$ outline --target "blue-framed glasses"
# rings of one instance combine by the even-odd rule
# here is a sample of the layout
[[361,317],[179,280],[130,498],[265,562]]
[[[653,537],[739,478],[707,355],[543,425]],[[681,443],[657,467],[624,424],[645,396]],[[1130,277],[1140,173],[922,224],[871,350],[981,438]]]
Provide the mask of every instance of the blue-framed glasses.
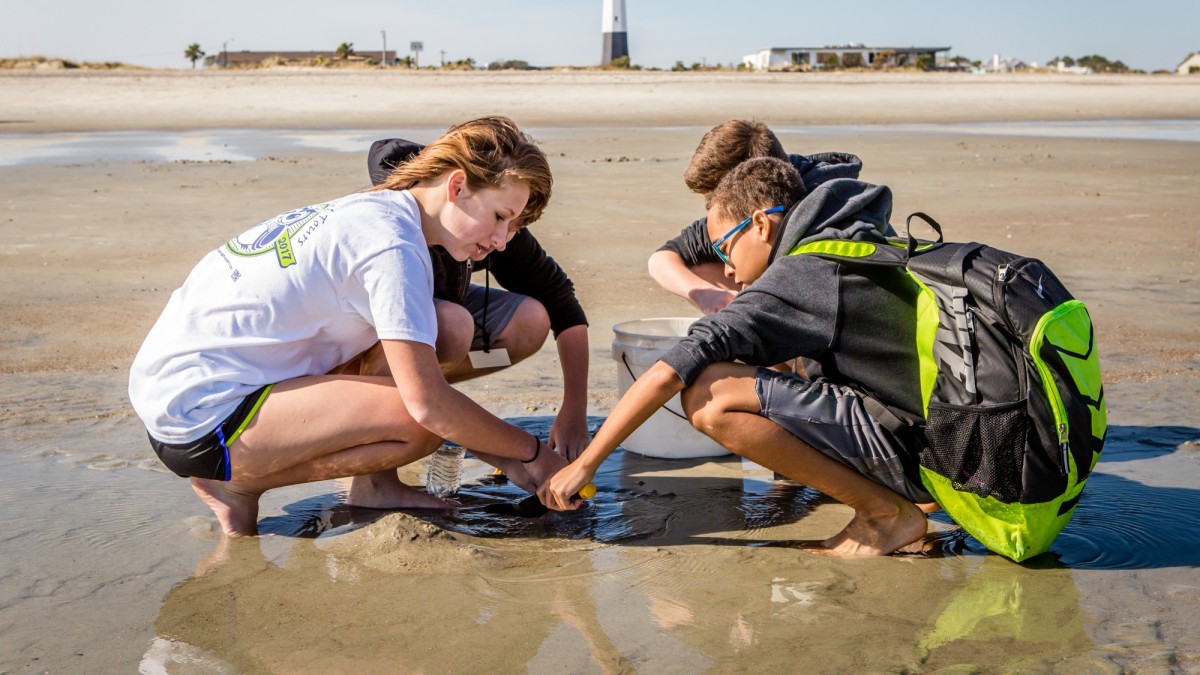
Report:
[[[723,262],[727,265],[732,268],[733,264],[722,249],[723,244],[749,224],[752,220],[753,216],[751,216],[742,221],[723,236],[716,241],[712,243],[712,247]],[[772,214],[786,211],[786,207],[779,205],[763,211],[764,214]]]

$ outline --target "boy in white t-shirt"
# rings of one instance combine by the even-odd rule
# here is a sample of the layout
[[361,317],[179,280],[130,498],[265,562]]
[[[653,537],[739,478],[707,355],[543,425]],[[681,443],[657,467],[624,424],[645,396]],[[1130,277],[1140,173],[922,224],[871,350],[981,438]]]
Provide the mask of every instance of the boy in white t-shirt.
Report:
[[[440,245],[459,261],[503,248],[516,225],[535,221],[549,199],[552,181],[547,160],[510,120],[493,116],[453,127],[378,188],[283,214],[259,224],[206,255],[170,299],[132,364],[129,396],[163,464],[188,480],[230,536],[255,534],[259,495],[276,486],[353,476],[347,503],[368,508],[447,507],[446,503],[400,482],[394,470],[429,454],[448,438],[504,470],[517,484],[531,491],[566,462],[528,433],[493,416],[445,383],[433,348],[438,337],[428,246]],[[328,375],[377,342],[381,344],[391,376]]]

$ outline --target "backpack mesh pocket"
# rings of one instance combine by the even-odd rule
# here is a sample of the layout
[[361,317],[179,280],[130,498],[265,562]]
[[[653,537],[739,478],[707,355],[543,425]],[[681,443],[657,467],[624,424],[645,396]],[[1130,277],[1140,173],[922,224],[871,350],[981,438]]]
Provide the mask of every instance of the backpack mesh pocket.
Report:
[[920,462],[923,466],[949,479],[956,490],[994,498],[1004,503],[1018,503],[1022,492],[1023,459],[1028,425],[1025,400],[996,406],[953,406],[930,403],[926,431],[928,446],[921,454]]

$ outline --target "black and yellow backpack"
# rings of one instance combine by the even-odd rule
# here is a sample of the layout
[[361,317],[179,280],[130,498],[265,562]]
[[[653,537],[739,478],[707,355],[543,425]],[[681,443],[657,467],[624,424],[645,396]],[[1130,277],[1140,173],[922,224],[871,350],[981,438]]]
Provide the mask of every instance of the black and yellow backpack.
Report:
[[1102,451],[1107,429],[1106,410],[1094,331],[1085,305],[1073,297],[1043,262],[980,244],[943,242],[941,227],[926,214],[914,213],[937,231],[937,241],[924,243],[910,236],[880,244],[860,241],[824,240],[798,245],[788,253],[815,255],[846,265],[880,265],[903,268],[918,291],[915,318],[927,446],[920,456],[923,485],[957,523],[991,550],[1019,562],[1047,550],[1073,514],[1085,484]]

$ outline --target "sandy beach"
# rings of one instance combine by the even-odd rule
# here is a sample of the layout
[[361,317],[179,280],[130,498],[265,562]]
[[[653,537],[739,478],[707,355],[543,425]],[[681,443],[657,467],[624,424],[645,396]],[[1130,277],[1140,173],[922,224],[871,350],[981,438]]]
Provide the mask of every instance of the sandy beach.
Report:
[[[597,73],[271,72],[3,73],[0,77],[0,463],[6,479],[0,498],[0,672],[479,672],[737,672],[775,668],[796,672],[1200,672],[1200,537],[1193,525],[1200,515],[1200,210],[1200,78],[1167,76],[1041,76]],[[598,476],[599,495],[588,512],[522,522],[485,517],[476,506],[517,495],[514,488],[477,482],[487,471],[471,463],[463,513],[453,519],[353,510],[339,503],[341,483],[320,483],[267,493],[258,540],[221,543],[210,512],[154,458],[125,394],[129,363],[167,298],[203,253],[257,222],[285,210],[349,193],[367,183],[365,152],[371,140],[395,134],[428,141],[451,123],[493,112],[510,115],[536,137],[555,170],[555,196],[534,233],[572,278],[591,322],[590,414],[598,425],[617,397],[611,325],[628,319],[696,315],[689,305],[655,286],[646,272],[646,256],[704,211],[680,177],[703,131],[732,116],[771,124],[790,152],[846,151],[862,157],[864,178],[895,191],[894,224],[918,209],[937,217],[951,240],[976,240],[1044,259],[1089,308],[1098,330],[1110,424],[1108,445],[1074,520],[1047,555],[1021,566],[989,553],[966,536],[948,533],[943,557],[843,561],[811,556],[785,544],[830,535],[850,517],[847,508],[734,460],[674,462],[616,453]],[[561,396],[553,344],[531,360],[461,389],[494,412],[535,430],[547,428]],[[401,477],[420,484],[421,467],[407,467]]]

